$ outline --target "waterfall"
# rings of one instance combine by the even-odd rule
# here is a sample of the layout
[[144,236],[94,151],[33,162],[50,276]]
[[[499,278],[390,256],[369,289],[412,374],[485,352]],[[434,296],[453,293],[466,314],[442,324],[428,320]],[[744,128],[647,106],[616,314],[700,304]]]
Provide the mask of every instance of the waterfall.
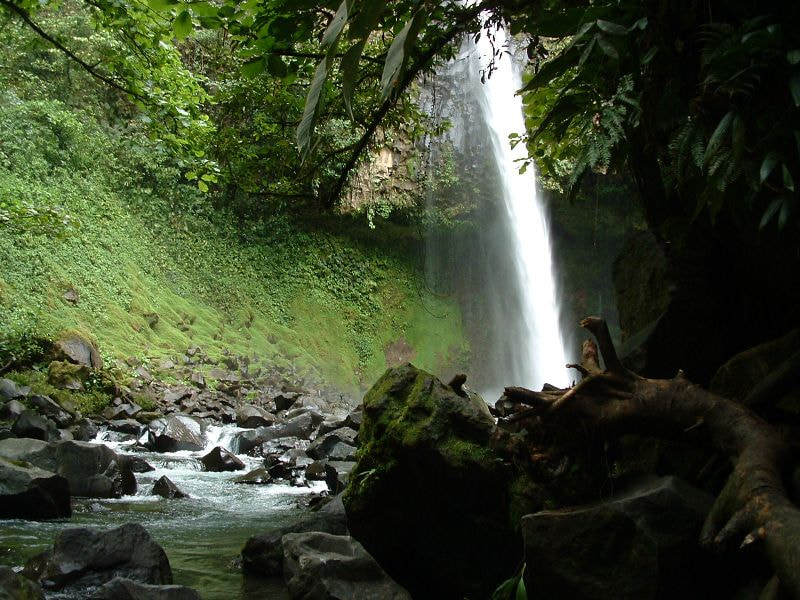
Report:
[[440,279],[443,268],[451,272],[450,280],[466,280],[459,294],[462,300],[473,295],[465,314],[479,343],[471,358],[472,366],[484,364],[478,386],[488,401],[493,401],[506,385],[519,385],[539,390],[545,382],[564,387],[569,383],[565,345],[560,331],[556,284],[554,277],[547,218],[532,165],[523,174],[519,174],[520,161],[527,156],[523,143],[511,148],[509,134],[525,132],[521,98],[514,93],[522,86],[519,71],[506,47],[506,36],[501,28],[494,32],[494,47],[505,50],[495,60],[495,68],[489,77],[482,76],[493,55],[493,44],[485,31],[476,44],[466,40],[459,57],[440,71],[441,86],[436,111],[453,125],[446,139],[457,151],[462,163],[459,167],[460,175],[468,179],[476,170],[485,174],[479,183],[482,206],[476,209],[477,230],[468,242],[458,241],[458,235],[451,236],[444,241],[433,236],[428,245],[427,267],[434,279]]

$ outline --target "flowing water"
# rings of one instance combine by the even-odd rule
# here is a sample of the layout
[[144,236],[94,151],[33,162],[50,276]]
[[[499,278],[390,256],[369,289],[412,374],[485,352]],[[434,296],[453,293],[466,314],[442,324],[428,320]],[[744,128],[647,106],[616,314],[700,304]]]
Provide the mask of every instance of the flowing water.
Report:
[[[141,523],[165,550],[170,561],[175,582],[198,590],[204,600],[284,600],[288,597],[282,580],[243,577],[234,563],[248,537],[256,533],[299,520],[304,513],[298,507],[299,501],[325,489],[324,482],[301,488],[278,484],[262,485],[233,484],[230,480],[236,473],[202,472],[198,458],[216,445],[225,446],[237,427],[210,427],[207,433],[208,447],[203,452],[136,453],[155,467],[155,471],[137,475],[138,494],[117,499],[73,499],[73,518],[59,522],[37,522],[17,520],[0,520],[0,565],[21,566],[27,559],[48,547],[59,530],[76,526],[114,527],[130,521]],[[149,495],[152,485],[161,475],[165,475],[191,498],[170,500]],[[262,460],[239,455],[249,469],[261,466]],[[115,444],[102,439],[97,440],[125,453],[125,445]],[[68,598],[54,593],[49,599]]]
[[[518,385],[538,389],[546,382],[563,387],[569,384],[566,350],[560,329],[557,297],[546,212],[538,190],[533,165],[520,174],[521,161],[528,155],[522,143],[511,149],[508,136],[525,132],[521,98],[514,93],[522,86],[519,71],[513,60],[503,29],[496,29],[490,37],[484,31],[477,43],[466,41],[459,56],[440,72],[441,90],[436,111],[451,122],[452,128],[447,136],[462,161],[460,177],[471,181],[482,200],[478,210],[479,229],[468,243],[452,238],[443,241],[434,237],[429,242],[426,268],[435,280],[444,268],[458,273],[456,286],[465,281],[460,292],[480,354],[471,361],[483,369],[479,384],[487,400],[494,400],[505,385]],[[495,49],[501,49],[490,75],[487,68]],[[477,183],[475,173],[483,174]]]

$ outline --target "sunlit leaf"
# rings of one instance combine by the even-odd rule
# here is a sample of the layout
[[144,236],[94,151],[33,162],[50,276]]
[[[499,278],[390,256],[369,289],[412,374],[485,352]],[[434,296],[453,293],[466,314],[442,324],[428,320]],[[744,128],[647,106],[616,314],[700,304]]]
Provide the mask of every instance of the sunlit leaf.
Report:
[[185,39],[192,31],[192,21],[190,13],[187,10],[183,10],[173,22],[173,32],[178,39]]
[[775,198],[769,205],[765,211],[763,215],[759,225],[759,229],[763,229],[778,212],[781,207],[783,200],[782,198]]
[[422,11],[419,11],[408,21],[392,42],[388,52],[381,80],[381,96],[383,101],[390,96],[397,85],[402,74],[404,64],[407,57],[407,49],[413,45],[419,32],[420,26],[424,17]]
[[297,143],[302,155],[306,155],[310,147],[311,136],[313,131],[314,122],[316,113],[324,83],[328,74],[327,57],[321,60],[317,67],[309,88],[302,118],[297,131]]
[[775,152],[769,152],[765,157],[762,162],[760,169],[760,183],[764,184],[764,182],[769,176],[775,168],[779,162],[779,158]]
[[624,35],[628,33],[628,29],[618,24],[614,23],[601,19],[597,19],[596,23],[599,29],[603,31],[612,35]]
[[334,16],[331,20],[323,36],[321,43],[322,48],[326,48],[331,45],[335,44],[339,37],[348,19],[348,0],[343,0]]
[[783,184],[786,189],[793,192],[795,191],[795,187],[793,178],[786,164],[782,164],[782,168]]

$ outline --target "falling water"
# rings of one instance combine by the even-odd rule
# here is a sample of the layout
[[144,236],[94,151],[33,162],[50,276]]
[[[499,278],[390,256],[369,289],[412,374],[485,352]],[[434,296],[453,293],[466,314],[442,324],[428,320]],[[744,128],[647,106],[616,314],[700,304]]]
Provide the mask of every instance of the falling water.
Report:
[[[495,398],[505,385],[518,385],[538,389],[546,382],[561,386],[569,384],[565,346],[561,333],[547,219],[532,166],[520,174],[521,160],[527,157],[524,143],[511,148],[509,134],[525,132],[521,98],[514,93],[521,87],[520,76],[510,53],[504,51],[495,58],[495,68],[488,79],[485,75],[495,47],[506,49],[505,31],[499,29],[493,33],[494,42],[484,33],[476,44],[470,40],[464,43],[460,56],[443,70],[442,77],[449,82],[449,97],[439,99],[439,112],[453,123],[449,141],[466,156],[470,147],[480,147],[480,156],[462,170],[481,169],[491,174],[491,186],[480,190],[488,207],[480,216],[481,227],[475,238],[458,250],[442,248],[442,244],[430,243],[428,249],[441,271],[442,253],[449,253],[448,262],[453,263],[453,254],[458,254],[456,270],[470,278],[469,293],[480,297],[468,317],[482,328],[480,356],[473,356],[473,363],[484,361],[487,372],[479,384],[488,401]],[[429,258],[427,268],[436,270]],[[485,165],[487,156],[494,165]]]
[[[501,54],[496,62],[497,68],[485,84],[476,89],[483,90],[479,101],[491,131],[491,141],[502,182],[502,194],[511,233],[508,243],[516,268],[518,283],[516,291],[520,296],[523,309],[519,326],[518,369],[524,385],[539,387],[545,382],[564,385],[568,383],[566,368],[566,354],[559,326],[559,316],[548,227],[533,168],[528,168],[524,174],[519,172],[520,161],[528,156],[523,143],[511,148],[508,135],[525,131],[521,98],[515,94],[522,84],[509,54]],[[477,50],[482,61],[492,56],[493,48],[488,35],[484,35],[478,41]],[[505,35],[502,29],[495,31],[495,44],[501,49],[505,44]]]

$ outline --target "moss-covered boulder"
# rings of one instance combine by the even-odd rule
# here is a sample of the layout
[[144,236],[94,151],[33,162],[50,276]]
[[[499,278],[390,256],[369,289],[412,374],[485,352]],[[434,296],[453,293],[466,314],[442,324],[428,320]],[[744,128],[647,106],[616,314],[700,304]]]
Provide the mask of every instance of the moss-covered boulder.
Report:
[[522,542],[515,517],[538,508],[534,506],[514,507],[515,502],[527,502],[515,489],[516,472],[512,464],[495,448],[494,440],[501,436],[484,402],[476,396],[462,398],[432,375],[407,364],[388,370],[365,396],[359,437],[362,445],[344,500],[350,531],[387,572],[416,598],[484,598],[517,567]]
[[62,333],[53,344],[51,353],[54,360],[63,361],[98,369],[103,369],[103,361],[96,343],[87,334],[72,330]]
[[49,364],[48,371],[48,382],[55,387],[63,389],[75,390],[76,391],[84,389],[84,384],[88,379],[90,375],[90,368],[84,365],[71,363],[64,361],[53,361]]

